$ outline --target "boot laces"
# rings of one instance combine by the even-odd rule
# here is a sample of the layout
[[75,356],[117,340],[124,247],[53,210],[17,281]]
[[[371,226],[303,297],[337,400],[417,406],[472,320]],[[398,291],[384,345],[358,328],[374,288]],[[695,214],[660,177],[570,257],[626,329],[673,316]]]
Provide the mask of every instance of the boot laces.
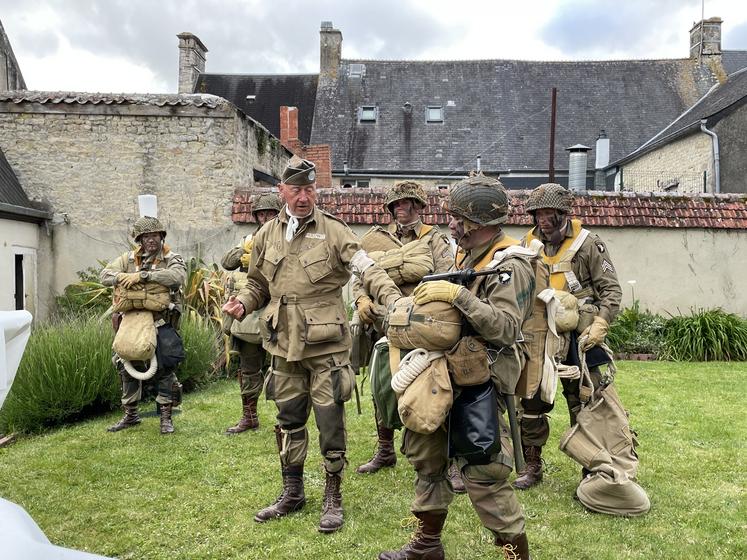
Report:
[[510,543],[508,543],[502,546],[504,556],[506,560],[519,560],[519,552],[517,547]]
[[412,541],[416,540],[421,534],[423,522],[416,516],[413,515],[408,517],[401,519],[400,524],[401,527],[406,529],[409,528],[413,528],[409,539]]

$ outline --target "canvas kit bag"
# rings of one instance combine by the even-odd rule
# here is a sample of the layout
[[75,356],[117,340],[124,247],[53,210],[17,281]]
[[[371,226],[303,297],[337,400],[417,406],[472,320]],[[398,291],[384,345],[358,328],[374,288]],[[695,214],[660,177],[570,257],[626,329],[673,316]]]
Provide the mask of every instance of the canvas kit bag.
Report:
[[453,347],[460,339],[462,323],[460,311],[447,302],[435,301],[420,305],[415,304],[412,296],[400,298],[390,307],[387,319],[388,326],[386,332],[387,338],[391,344],[399,348],[408,349],[422,348],[431,351],[444,351]]
[[430,434],[443,425],[453,402],[453,394],[445,357],[441,356],[429,361],[428,365],[406,388],[398,399],[398,412],[404,426],[410,430],[424,434]]
[[[400,429],[403,425],[398,411],[397,396],[391,386],[390,349],[387,339],[385,337],[378,340],[374,345],[369,367],[372,396],[383,425],[390,429]],[[400,353],[399,348],[393,350]]]

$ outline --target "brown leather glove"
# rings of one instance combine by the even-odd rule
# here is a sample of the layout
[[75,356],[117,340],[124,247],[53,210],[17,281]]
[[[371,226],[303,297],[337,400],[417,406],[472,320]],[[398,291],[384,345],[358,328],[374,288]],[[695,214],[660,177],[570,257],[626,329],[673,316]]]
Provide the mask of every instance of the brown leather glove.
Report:
[[136,272],[130,273],[126,273],[122,272],[117,274],[116,278],[117,284],[121,286],[126,289],[131,289],[135,285],[141,282],[140,273]]
[[580,336],[582,337],[586,336],[587,338],[582,347],[582,351],[586,351],[593,347],[603,343],[608,332],[609,328],[609,324],[605,319],[600,316],[596,316],[590,326],[586,328]]
[[373,308],[374,306],[373,302],[370,297],[363,295],[356,300],[356,309],[359,317],[362,323],[368,325],[372,324],[376,318]]

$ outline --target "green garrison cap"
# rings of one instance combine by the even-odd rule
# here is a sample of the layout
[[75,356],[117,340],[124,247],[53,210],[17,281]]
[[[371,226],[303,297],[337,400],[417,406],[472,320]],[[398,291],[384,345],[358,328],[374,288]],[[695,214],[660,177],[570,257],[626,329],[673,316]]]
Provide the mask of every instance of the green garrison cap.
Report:
[[287,166],[282,175],[282,182],[287,185],[309,185],[315,182],[316,175],[315,164],[298,156],[293,155],[289,161]]

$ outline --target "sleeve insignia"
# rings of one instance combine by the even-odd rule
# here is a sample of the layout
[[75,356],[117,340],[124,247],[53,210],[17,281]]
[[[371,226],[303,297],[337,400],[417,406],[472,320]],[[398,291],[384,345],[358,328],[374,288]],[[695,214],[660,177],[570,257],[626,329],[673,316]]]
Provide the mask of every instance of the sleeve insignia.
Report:
[[606,250],[604,245],[602,242],[598,241],[595,243],[597,248],[600,253],[605,253]]
[[499,271],[497,275],[499,283],[502,285],[506,285],[510,283],[512,275],[512,271],[506,270],[508,271]]
[[614,273],[615,272],[614,268],[610,262],[605,259],[604,259],[602,263],[602,268],[603,272],[610,272]]

